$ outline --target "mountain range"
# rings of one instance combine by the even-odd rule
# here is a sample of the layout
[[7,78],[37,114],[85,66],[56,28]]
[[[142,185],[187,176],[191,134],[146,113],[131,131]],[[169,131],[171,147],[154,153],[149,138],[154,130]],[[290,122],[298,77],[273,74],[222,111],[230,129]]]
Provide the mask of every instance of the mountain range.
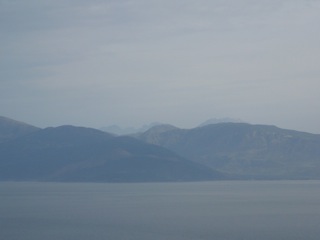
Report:
[[129,136],[115,136],[97,129],[71,126],[50,127],[44,129],[0,116],[0,181],[61,181],[84,182],[127,182],[182,181],[201,181],[230,179],[320,179],[320,135],[289,130],[267,125],[256,125],[239,122],[235,122],[208,124],[191,129],[181,129],[171,125],[157,125],[144,132]]
[[[110,134],[91,128],[68,126],[61,126],[55,128],[51,127],[32,131],[16,132],[11,134],[11,139],[0,143],[0,180],[5,181],[61,181],[84,182],[138,182],[161,181],[192,181],[221,179],[223,175],[207,167],[188,160],[162,147],[146,143],[130,137],[116,137]],[[18,122],[12,122],[18,125],[22,124]]]
[[161,146],[171,150],[182,156],[194,161],[230,175],[236,176],[243,179],[320,179],[320,135],[301,132],[283,129],[273,126],[263,125],[255,125],[244,123],[218,123],[192,129],[180,129],[169,125],[157,126],[139,135],[138,138],[143,141]]
[[[153,123],[143,125],[143,126],[138,128],[132,127],[121,127],[117,125],[112,125],[104,127],[101,127],[99,130],[117,135],[131,135],[143,133],[153,127],[161,125],[166,125],[158,122],[151,122]],[[222,123],[231,122],[235,123],[244,122],[240,119],[230,118],[211,118],[200,124],[199,127],[218,123]]]

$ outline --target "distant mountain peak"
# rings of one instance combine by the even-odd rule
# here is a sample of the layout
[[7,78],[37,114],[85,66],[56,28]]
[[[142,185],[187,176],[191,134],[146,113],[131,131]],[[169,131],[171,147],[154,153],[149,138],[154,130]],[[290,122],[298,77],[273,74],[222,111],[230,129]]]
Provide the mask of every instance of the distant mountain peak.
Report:
[[209,119],[206,121],[200,124],[198,127],[200,127],[212,124],[223,123],[243,123],[245,122],[240,119],[233,118],[229,118],[225,117],[227,118],[213,118]]
[[153,127],[152,127],[145,132],[155,132],[159,133],[168,131],[176,129],[178,129],[178,128],[172,125],[168,124],[160,124],[162,125],[157,125]]
[[117,125],[116,124],[105,127],[100,128],[100,130],[106,132],[111,133],[117,135],[130,135],[144,132],[155,126],[161,125],[163,124],[158,122],[154,122],[152,123],[143,125],[143,126],[138,128],[132,127],[121,127]]
[[174,151],[180,155],[193,161],[234,176],[247,179],[319,179],[320,167],[320,135],[301,132],[279,128],[275,126],[243,123],[222,122],[222,123],[211,124],[191,129],[178,129],[168,130],[164,132],[151,131],[151,129],[138,137],[144,141],[162,146]]
[[7,124],[8,126],[11,125],[20,125],[29,126],[36,127],[34,126],[33,126],[24,122],[18,121],[7,117],[1,116],[0,117],[0,124]]

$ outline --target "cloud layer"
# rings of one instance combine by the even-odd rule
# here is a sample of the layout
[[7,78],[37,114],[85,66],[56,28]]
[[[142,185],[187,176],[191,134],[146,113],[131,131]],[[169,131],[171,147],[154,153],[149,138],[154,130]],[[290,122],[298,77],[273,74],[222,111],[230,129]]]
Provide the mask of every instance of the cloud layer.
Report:
[[97,127],[117,123],[121,125],[139,125],[154,121],[168,122],[185,127],[191,127],[211,117],[233,117],[256,123],[265,123],[320,133],[319,90],[320,31],[317,26],[320,20],[320,2],[311,0],[257,1],[245,0],[155,1],[146,0],[100,1],[50,0],[8,1],[0,0],[1,68],[0,79],[1,115],[17,118],[42,126],[57,125],[66,123]]

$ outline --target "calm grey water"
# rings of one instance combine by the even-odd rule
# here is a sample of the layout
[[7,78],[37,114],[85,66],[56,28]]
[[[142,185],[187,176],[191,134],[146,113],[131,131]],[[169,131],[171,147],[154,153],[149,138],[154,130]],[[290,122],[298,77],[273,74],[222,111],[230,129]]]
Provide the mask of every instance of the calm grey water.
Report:
[[0,239],[9,240],[98,240],[102,239],[115,240],[239,240],[292,240],[311,239],[318,240],[320,236],[320,181],[223,181],[221,182],[184,183],[113,184],[93,184],[45,183],[0,183]]

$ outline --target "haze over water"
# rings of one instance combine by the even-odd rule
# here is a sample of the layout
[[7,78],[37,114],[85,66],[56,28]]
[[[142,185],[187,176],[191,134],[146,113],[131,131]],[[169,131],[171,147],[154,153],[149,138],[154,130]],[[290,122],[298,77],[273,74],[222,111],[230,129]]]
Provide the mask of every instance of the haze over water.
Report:
[[220,182],[174,183],[118,184],[72,183],[0,183],[0,219],[1,225],[0,238],[14,240],[54,240],[58,239],[79,240],[96,239],[127,240],[181,240],[244,239],[248,240],[307,239],[318,239],[320,232],[319,226],[320,218],[320,181],[260,181],[256,182],[246,181],[225,181]]

